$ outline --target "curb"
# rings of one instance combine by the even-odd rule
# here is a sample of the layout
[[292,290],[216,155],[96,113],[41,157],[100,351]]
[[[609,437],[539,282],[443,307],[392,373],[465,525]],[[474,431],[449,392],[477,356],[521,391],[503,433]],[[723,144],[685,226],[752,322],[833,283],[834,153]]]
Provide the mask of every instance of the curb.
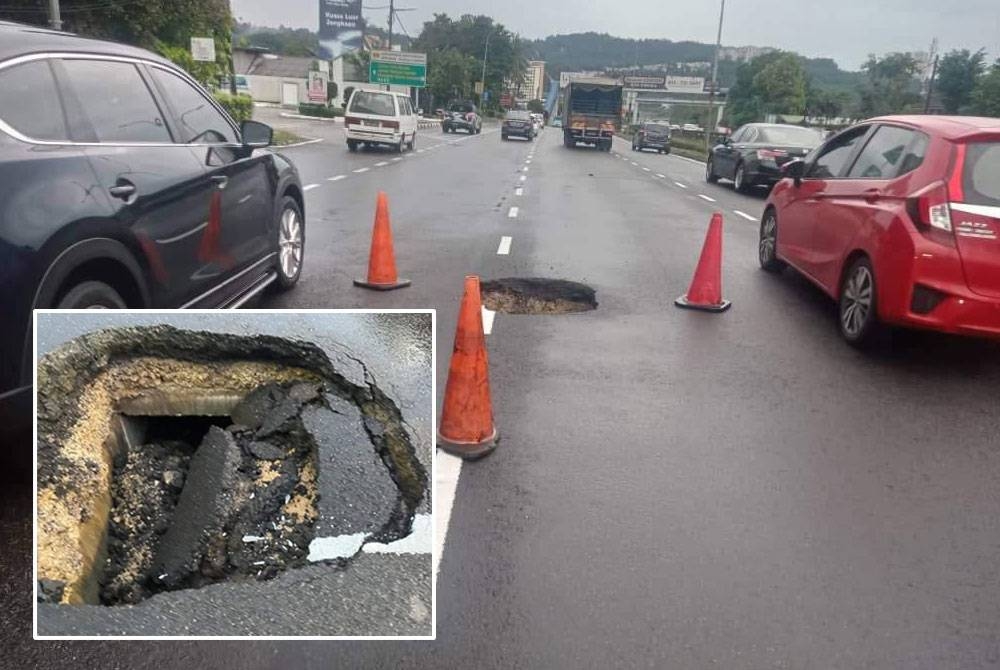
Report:
[[310,139],[299,142],[284,145],[280,145],[274,146],[275,149],[280,150],[284,149],[291,148],[313,144],[315,143],[322,142],[324,138],[320,138],[316,139]]
[[287,118],[294,118],[315,121],[332,122],[337,123],[342,117],[336,117],[330,118],[304,115],[290,112],[281,112],[280,116]]

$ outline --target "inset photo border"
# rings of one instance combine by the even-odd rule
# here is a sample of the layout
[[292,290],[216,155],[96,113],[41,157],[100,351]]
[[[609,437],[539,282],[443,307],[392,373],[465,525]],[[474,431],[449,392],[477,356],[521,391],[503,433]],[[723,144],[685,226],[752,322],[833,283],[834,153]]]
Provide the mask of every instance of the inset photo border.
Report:
[[36,310],[34,316],[34,639],[314,639],[431,640],[436,638],[436,594],[434,574],[435,333],[435,310]]

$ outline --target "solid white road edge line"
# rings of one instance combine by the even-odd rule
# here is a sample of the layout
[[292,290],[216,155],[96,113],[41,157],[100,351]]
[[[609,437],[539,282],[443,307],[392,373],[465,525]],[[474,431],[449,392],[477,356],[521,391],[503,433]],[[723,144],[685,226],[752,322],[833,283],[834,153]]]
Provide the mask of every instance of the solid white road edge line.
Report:
[[508,255],[510,251],[512,240],[512,236],[502,236],[497,250],[497,255]]

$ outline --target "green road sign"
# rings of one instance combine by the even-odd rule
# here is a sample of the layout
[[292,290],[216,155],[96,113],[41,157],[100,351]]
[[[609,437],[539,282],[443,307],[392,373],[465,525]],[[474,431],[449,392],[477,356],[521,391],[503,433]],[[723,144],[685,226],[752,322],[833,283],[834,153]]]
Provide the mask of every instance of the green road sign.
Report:
[[405,52],[372,50],[369,71],[369,83],[419,87],[426,87],[426,54]]

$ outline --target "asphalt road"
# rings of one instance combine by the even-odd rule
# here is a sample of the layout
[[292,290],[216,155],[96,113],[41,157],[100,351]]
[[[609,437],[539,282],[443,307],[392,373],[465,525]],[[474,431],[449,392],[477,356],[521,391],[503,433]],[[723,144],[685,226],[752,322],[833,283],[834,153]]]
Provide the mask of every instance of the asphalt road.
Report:
[[[676,157],[634,153],[617,141],[612,154],[563,148],[557,130],[547,128],[537,142],[501,142],[494,126],[475,138],[426,132],[417,139],[423,151],[399,157],[374,151],[351,154],[335,139],[288,150],[307,184],[307,249],[302,283],[294,292],[264,302],[267,307],[430,307],[438,309],[437,374],[444,380],[463,275],[555,277],[585,282],[597,289],[598,310],[569,316],[497,316],[488,339],[495,413],[503,442],[490,458],[462,466],[450,511],[439,488],[434,511],[449,522],[437,583],[437,640],[432,642],[133,644],[104,647],[103,667],[170,668],[609,668],[980,668],[1000,665],[1000,425],[996,415],[1000,351],[994,344],[929,335],[900,337],[893,348],[861,355],[839,341],[833,305],[791,272],[775,278],[756,268],[757,223],[764,197],[738,195],[726,184],[704,184],[701,165]],[[725,216],[724,294],[735,306],[721,316],[677,310],[672,301],[686,290],[713,210]],[[364,271],[376,191],[389,194],[399,272],[414,281],[408,289],[374,294],[350,285]],[[98,658],[93,645],[65,643],[55,657]],[[509,236],[509,253],[497,253]]]

